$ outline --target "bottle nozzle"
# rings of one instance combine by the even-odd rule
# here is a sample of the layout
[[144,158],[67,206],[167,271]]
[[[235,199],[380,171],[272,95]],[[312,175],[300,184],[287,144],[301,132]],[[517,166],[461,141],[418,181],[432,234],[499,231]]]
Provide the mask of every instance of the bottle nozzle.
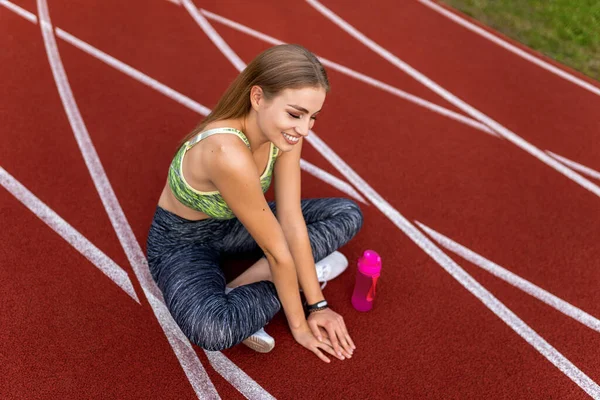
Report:
[[359,261],[359,268],[363,273],[370,274],[378,274],[381,268],[381,258],[378,253],[372,250],[366,250],[363,254]]
[[369,264],[380,264],[381,262],[381,258],[378,254],[378,253],[372,250],[366,250],[363,254],[364,261]]

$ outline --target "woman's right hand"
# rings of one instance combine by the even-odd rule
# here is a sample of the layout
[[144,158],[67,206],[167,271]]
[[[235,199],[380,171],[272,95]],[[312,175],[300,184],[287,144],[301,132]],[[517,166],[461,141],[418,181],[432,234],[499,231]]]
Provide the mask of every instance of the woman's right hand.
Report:
[[295,329],[291,329],[293,335],[296,341],[304,347],[317,355],[322,361],[329,363],[330,359],[323,354],[324,351],[341,360],[345,360],[345,357],[337,355],[333,349],[333,345],[327,337],[323,335],[323,339],[321,342],[315,337],[307,323],[305,323],[299,328]]

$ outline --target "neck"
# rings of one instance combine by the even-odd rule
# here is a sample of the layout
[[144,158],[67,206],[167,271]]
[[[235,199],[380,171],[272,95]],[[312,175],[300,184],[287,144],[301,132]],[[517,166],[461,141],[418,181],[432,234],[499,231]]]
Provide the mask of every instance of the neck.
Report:
[[242,130],[248,139],[250,143],[250,148],[253,153],[264,145],[264,144],[269,142],[268,138],[263,134],[258,125],[256,117],[256,113],[253,109],[245,116],[239,119],[242,126]]

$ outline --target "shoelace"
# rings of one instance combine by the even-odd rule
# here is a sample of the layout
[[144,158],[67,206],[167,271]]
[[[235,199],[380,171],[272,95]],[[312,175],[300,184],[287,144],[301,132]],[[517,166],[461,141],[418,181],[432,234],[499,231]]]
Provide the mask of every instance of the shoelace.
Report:
[[330,275],[331,269],[330,265],[325,265],[322,267],[317,269],[317,277],[319,281],[323,280],[323,284],[321,285],[321,289],[325,289],[323,288],[326,287],[328,281],[325,278]]

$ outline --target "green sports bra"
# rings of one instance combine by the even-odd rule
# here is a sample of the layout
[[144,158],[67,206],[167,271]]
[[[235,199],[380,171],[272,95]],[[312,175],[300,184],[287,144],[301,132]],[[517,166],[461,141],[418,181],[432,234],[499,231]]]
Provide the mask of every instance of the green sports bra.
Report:
[[[219,192],[220,191],[204,192],[196,190],[189,185],[184,178],[182,169],[184,156],[187,151],[200,141],[215,134],[232,134],[236,135],[250,148],[249,141],[243,132],[233,128],[217,128],[202,132],[183,144],[174,157],[170,166],[168,174],[168,183],[175,197],[183,204],[190,208],[204,213],[213,218],[225,220],[234,218],[235,216]],[[269,159],[266,167],[260,178],[260,182],[263,192],[267,191],[271,183],[273,169],[279,150],[273,143],[270,143],[270,148]]]

